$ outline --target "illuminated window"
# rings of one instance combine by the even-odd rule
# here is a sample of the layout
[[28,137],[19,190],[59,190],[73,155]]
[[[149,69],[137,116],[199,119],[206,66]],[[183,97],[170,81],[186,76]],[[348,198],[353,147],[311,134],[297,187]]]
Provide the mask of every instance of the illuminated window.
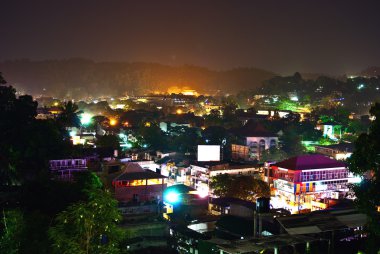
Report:
[[134,180],[130,182],[130,186],[139,186],[146,185],[146,181],[144,180]]
[[157,185],[162,183],[162,180],[160,179],[148,179],[147,181],[147,185]]

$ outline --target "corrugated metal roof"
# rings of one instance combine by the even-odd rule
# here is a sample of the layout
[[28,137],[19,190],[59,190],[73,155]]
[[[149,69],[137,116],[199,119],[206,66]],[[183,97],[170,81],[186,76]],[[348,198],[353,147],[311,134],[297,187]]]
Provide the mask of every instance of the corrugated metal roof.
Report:
[[293,235],[315,233],[337,230],[348,228],[352,228],[362,226],[366,223],[367,218],[365,214],[360,213],[356,210],[350,209],[344,209],[346,210],[334,211],[335,210],[327,211],[313,212],[308,214],[296,215],[289,216],[285,217],[278,217],[277,219],[281,225],[289,234]]

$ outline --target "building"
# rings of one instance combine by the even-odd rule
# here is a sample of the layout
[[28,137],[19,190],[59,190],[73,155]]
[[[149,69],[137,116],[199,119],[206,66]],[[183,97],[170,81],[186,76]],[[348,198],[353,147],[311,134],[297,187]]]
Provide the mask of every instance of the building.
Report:
[[256,209],[256,203],[243,200],[236,198],[229,197],[225,197],[223,198],[212,198],[209,202],[209,212],[214,215],[228,215],[228,214],[236,216],[243,217],[253,218],[254,214],[254,212]]
[[325,138],[329,138],[332,140],[336,140],[341,139],[342,135],[342,125],[332,122],[325,122],[327,123],[323,123],[317,124],[316,129],[322,131]]
[[237,160],[250,161],[259,160],[262,152],[273,147],[277,147],[278,143],[278,135],[265,129],[263,125],[260,124],[253,121],[249,121],[248,123],[241,128],[233,130],[233,132],[236,136],[240,137],[240,142],[232,145],[232,159]]
[[166,187],[166,177],[147,169],[143,169],[138,163],[129,162],[126,166],[124,172],[113,179],[112,184],[114,188],[115,194],[115,198],[120,202],[137,202],[158,201],[162,200],[163,191]]
[[303,155],[288,159],[270,166],[273,179],[273,185],[276,196],[271,200],[271,204],[278,208],[285,208],[294,213],[304,210],[318,210],[327,208],[329,199],[338,199],[346,195],[349,190],[347,184],[357,180],[349,172],[344,162],[335,160],[322,155]]
[[331,158],[338,160],[344,160],[351,156],[353,152],[354,148],[354,144],[352,143],[339,143],[341,144],[325,145],[319,145],[315,146],[315,152],[321,154],[328,156]]
[[209,182],[211,178],[217,175],[222,174],[233,174],[252,175],[260,173],[261,169],[256,166],[248,164],[247,165],[239,164],[232,164],[224,162],[215,162],[209,161],[211,162],[199,162],[191,164],[189,168],[190,170],[190,179],[189,179],[191,186],[192,186],[201,193],[207,196],[213,190],[209,190]]
[[85,159],[63,159],[59,160],[50,160],[49,162],[49,166],[52,174],[56,177],[61,180],[72,180],[74,171],[75,172],[86,171],[87,169],[87,160]]
[[[185,227],[184,225],[170,227],[169,243],[180,253],[196,253],[200,254],[217,253],[239,254],[270,253],[339,253],[359,253],[361,240],[367,236],[361,230],[367,222],[366,215],[354,209],[340,209],[342,210],[318,211],[307,214],[284,216],[274,213],[266,219],[273,221],[273,223],[263,224],[263,231],[259,238],[252,235],[254,230],[252,221],[238,217],[224,216],[216,222],[206,221],[198,221]],[[269,231],[274,232],[271,235]]]
[[166,132],[170,131],[174,128],[179,127],[184,127],[189,128],[192,126],[188,123],[183,123],[167,122],[160,122],[159,125],[160,129],[164,132]]

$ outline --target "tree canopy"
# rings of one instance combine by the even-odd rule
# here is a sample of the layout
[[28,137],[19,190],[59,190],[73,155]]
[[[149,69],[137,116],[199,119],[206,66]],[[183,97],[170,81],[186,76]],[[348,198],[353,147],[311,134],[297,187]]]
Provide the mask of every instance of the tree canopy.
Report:
[[117,225],[121,218],[120,213],[117,208],[117,202],[112,197],[110,193],[100,189],[92,190],[89,194],[89,200],[86,202],[78,202],[70,206],[65,210],[58,214],[55,220],[56,224],[49,229],[49,236],[53,243],[53,249],[55,253],[63,254],[76,253],[80,254],[97,253],[101,254],[112,253],[119,253],[118,243],[123,235],[121,230]]
[[268,185],[264,181],[257,179],[253,176],[245,175],[238,175],[222,174],[212,177],[210,184],[210,188],[213,189],[213,194],[217,196],[224,197],[232,197],[241,199],[249,201],[256,201],[257,198],[262,197],[270,197],[270,190]]
[[21,237],[23,230],[24,224],[24,220],[22,212],[16,209],[12,210],[2,211],[2,217],[0,223],[0,253],[15,254],[19,253],[20,248],[21,244]]
[[38,176],[46,175],[48,171],[47,167],[49,159],[58,158],[67,153],[70,146],[68,141],[63,139],[63,130],[51,120],[38,120],[35,118],[37,114],[37,104],[30,95],[26,95],[17,97],[15,89],[9,86],[0,86],[0,161],[0,184],[5,185],[10,185],[19,184],[24,181],[35,179]]

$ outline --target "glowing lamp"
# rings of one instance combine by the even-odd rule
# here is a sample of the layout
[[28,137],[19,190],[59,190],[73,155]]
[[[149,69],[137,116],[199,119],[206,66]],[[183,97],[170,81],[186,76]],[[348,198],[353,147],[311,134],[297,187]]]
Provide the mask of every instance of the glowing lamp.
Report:
[[179,193],[173,192],[174,191],[167,193],[164,198],[164,200],[168,202],[169,203],[175,203],[179,202]]
[[209,193],[205,192],[201,191],[203,192],[199,192],[199,197],[204,198],[208,196],[208,194]]
[[82,125],[87,125],[91,123],[92,115],[87,113],[83,113],[82,115],[81,113],[80,121]]
[[182,109],[177,109],[176,112],[178,114],[182,114],[183,113]]
[[117,124],[117,120],[113,118],[110,119],[110,124],[111,126],[115,126]]
[[203,188],[203,189],[198,190],[198,193],[199,197],[204,198],[208,196],[208,190]]

